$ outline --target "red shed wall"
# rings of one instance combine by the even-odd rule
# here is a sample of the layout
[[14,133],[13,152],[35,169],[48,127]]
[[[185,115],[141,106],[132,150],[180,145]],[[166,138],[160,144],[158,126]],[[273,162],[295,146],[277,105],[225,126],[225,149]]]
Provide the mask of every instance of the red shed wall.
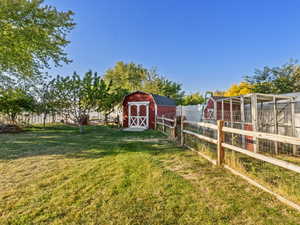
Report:
[[[230,113],[230,103],[224,102],[224,119],[225,121],[229,121],[231,120]],[[209,114],[208,111],[210,109],[214,109],[214,101],[211,99],[209,99],[206,107],[204,110],[204,118],[207,119],[208,119]],[[221,120],[222,118],[222,103],[223,102],[219,101],[217,103],[217,120]],[[234,113],[239,114],[238,112],[240,111],[240,104],[238,104],[234,103],[232,107],[233,107],[233,109]]]
[[208,116],[209,118],[209,114],[208,110],[210,109],[214,109],[214,101],[211,99],[209,99],[207,103],[207,105],[205,109],[204,110],[204,119],[209,119]]
[[135,92],[137,93],[133,93],[125,97],[124,101],[123,102],[123,127],[128,127],[128,102],[148,101],[150,102],[149,107],[149,128],[154,129],[155,127],[155,104],[153,99],[151,95],[145,93],[139,92]]
[[[224,103],[224,119],[225,121],[229,121],[231,120],[230,115],[230,103]],[[208,109],[214,109],[214,101],[211,99],[209,99],[206,107],[204,110],[204,118],[207,119],[209,114],[208,111]],[[245,136],[246,148],[248,150],[253,151],[254,147],[253,146],[253,138],[250,136]],[[217,120],[221,120],[222,118],[222,102],[217,102]],[[232,107],[233,107],[233,111],[238,114],[240,113],[240,104],[235,103]],[[251,131],[253,130],[253,126],[250,124],[245,124],[244,126],[244,130],[248,130]]]
[[[230,109],[230,103],[224,102],[224,121],[229,121],[231,120]],[[222,118],[222,102],[217,102],[217,120],[221,120]],[[233,115],[239,115],[240,113],[240,104],[234,103],[232,105],[233,111]],[[235,116],[234,118],[236,118]]]
[[176,115],[176,106],[164,106],[158,105],[157,108],[157,116],[160,117],[164,115],[165,117],[173,119]]

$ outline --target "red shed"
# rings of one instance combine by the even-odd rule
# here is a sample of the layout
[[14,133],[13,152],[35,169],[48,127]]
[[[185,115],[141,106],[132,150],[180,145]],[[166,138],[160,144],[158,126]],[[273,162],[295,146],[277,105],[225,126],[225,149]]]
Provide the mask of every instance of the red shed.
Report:
[[[230,97],[217,96],[213,96],[208,99],[208,100],[204,109],[203,119],[206,120],[220,120],[229,121],[231,120],[230,109],[230,103],[227,101],[223,102],[223,107],[224,113],[222,116],[222,100],[228,99]],[[237,120],[236,116],[241,114],[240,107],[241,107],[240,103],[233,102],[232,107],[234,118],[232,119]]]
[[[229,99],[233,97],[215,96],[211,96],[208,100],[204,109],[203,119],[207,121],[225,120],[225,125],[229,125],[231,121],[232,118],[232,124],[231,126],[236,128],[243,129],[240,127],[235,127],[237,124],[237,126],[241,126],[241,103],[236,101],[232,103],[232,113],[231,110]],[[245,136],[246,140],[245,142],[246,144],[245,148],[249,150],[253,151],[253,138],[249,136]],[[244,130],[248,130],[252,131],[254,129],[253,128],[252,124],[246,123],[244,121]]]
[[140,91],[136,91],[126,96],[123,101],[123,127],[138,128],[149,129],[147,128],[154,129],[155,127],[155,123],[156,117],[164,115],[167,117],[173,118],[176,114],[176,101],[167,97],[148,93]]

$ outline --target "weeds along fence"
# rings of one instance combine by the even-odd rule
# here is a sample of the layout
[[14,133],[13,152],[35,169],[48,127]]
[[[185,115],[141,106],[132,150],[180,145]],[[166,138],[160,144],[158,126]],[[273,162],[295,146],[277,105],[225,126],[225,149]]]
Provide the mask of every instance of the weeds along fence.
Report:
[[[27,114],[22,114],[18,115],[15,122],[19,125],[23,126],[36,125],[43,124],[45,121],[45,124],[58,123],[62,122],[67,123],[74,123],[74,121],[70,116],[62,114],[56,113],[58,114],[48,114],[45,116],[42,114],[29,113]],[[90,112],[89,114],[89,118],[90,122],[100,122],[98,123],[105,121],[105,115],[101,113],[97,112]],[[6,115],[0,114],[0,124],[8,124],[12,123]],[[113,114],[109,116],[108,116],[107,120],[110,122],[115,120],[116,116],[117,115]]]
[[[219,166],[223,166],[230,171],[246,180],[250,183],[263,190],[270,193],[283,202],[300,211],[300,158],[294,155],[281,153],[271,154],[267,152],[254,152],[252,148],[247,148],[248,142],[268,141],[272,141],[282,145],[287,145],[300,146],[300,139],[281,135],[244,130],[224,126],[224,121],[217,121],[217,124],[184,120],[180,121],[174,119],[175,126],[165,126],[168,121],[164,118],[159,118],[158,123],[158,128],[168,134],[166,128],[172,130],[171,134],[173,139],[177,139],[180,144],[194,151],[214,164]],[[180,135],[177,134],[180,129]]]
[[175,140],[177,136],[176,133],[177,123],[177,119],[175,118],[171,119],[164,116],[160,117],[157,117],[156,120],[156,129],[164,133],[169,137],[174,140]]
[[[44,117],[44,115],[42,114],[20,114],[22,115],[18,115],[15,122],[19,125],[24,126],[39,124],[43,124],[44,122],[47,124],[59,122],[64,119],[62,116],[58,115],[48,115]],[[8,117],[0,114],[0,124],[9,124],[13,121],[10,121]]]

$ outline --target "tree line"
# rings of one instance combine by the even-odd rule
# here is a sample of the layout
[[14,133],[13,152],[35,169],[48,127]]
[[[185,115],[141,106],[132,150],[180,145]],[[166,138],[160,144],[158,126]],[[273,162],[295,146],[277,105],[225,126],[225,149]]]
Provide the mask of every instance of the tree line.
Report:
[[54,6],[46,4],[43,0],[0,0],[0,113],[5,114],[14,124],[18,115],[25,112],[44,115],[44,122],[48,115],[58,113],[71,117],[79,126],[83,125],[89,112],[93,110],[105,113],[106,118],[120,102],[125,95],[132,91],[140,90],[152,93],[164,95],[174,99],[180,104],[199,103],[204,99],[197,93],[190,95],[185,95],[180,84],[172,81],[158,74],[155,69],[146,69],[140,64],[119,62],[102,76],[95,72],[89,71],[84,74],[74,74],[54,77],[44,73],[45,69],[50,69],[72,61],[67,55],[64,49],[71,42],[66,38],[76,25],[73,18],[75,12],[69,11],[60,11]]
[[[0,113],[4,114],[14,123],[18,115],[25,112],[43,114],[45,119],[48,115],[59,113],[71,117],[82,128],[90,111],[94,110],[104,113],[106,118],[122,100],[125,95],[133,91],[139,90],[172,98],[180,105],[202,104],[205,100],[203,96],[199,93],[186,94],[182,89],[182,85],[158,73],[157,69],[153,68],[149,69],[140,64],[133,63],[117,62],[114,67],[109,69],[101,76],[92,71],[88,71],[84,74],[73,74],[54,77],[44,73],[45,69],[60,66],[64,63],[71,62],[64,49],[71,42],[66,38],[76,25],[73,18],[74,13],[70,11],[60,11],[53,6],[45,4],[43,0],[0,0]],[[215,91],[214,95],[235,96],[254,92],[279,94],[300,91],[300,67],[297,61],[293,60],[279,67],[266,67],[255,70],[253,75],[244,76],[244,81],[239,84],[234,84],[226,91]]]
[[155,69],[145,69],[142,65],[131,63],[117,62],[113,68],[109,69],[101,76],[98,73],[90,71],[80,75],[75,72],[72,75],[52,77],[48,75],[35,77],[35,79],[27,79],[19,78],[17,83],[10,82],[8,86],[0,88],[0,113],[5,114],[13,124],[15,123],[18,115],[25,112],[43,115],[44,125],[46,120],[47,116],[58,114],[62,115],[67,118],[71,118],[74,122],[80,126],[81,132],[90,112],[95,111],[103,113],[107,119],[109,114],[113,112],[116,107],[120,105],[124,96],[133,91],[139,90],[155,94],[160,94],[175,99],[178,104],[198,104],[204,101],[202,96],[197,93],[189,95],[185,95],[181,88],[181,84],[172,81],[158,74]]
[[233,84],[228,90],[224,91],[215,91],[213,95],[222,96],[237,96],[246,94],[251,93],[278,94],[283,94],[287,93],[300,92],[300,66],[297,60],[291,59],[290,61],[280,66],[270,67],[266,66],[261,69],[255,69],[254,73],[251,75],[244,76],[244,81],[239,84]]

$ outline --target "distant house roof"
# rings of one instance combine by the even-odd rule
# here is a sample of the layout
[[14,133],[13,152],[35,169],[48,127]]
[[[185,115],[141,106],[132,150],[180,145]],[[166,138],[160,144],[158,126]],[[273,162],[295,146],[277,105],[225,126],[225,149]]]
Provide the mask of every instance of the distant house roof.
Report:
[[165,96],[163,96],[155,94],[151,94],[153,97],[157,105],[172,106],[176,106],[176,101],[172,99]]

